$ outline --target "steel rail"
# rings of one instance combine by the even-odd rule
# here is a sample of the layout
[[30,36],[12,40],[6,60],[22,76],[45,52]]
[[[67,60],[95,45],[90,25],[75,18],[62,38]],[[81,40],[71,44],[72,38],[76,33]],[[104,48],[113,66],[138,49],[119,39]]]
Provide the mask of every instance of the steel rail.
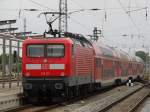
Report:
[[24,109],[31,108],[33,106],[29,104],[30,105],[26,105],[22,106],[9,109],[3,111],[6,112],[16,112],[22,110],[26,110]]
[[137,92],[141,90],[144,86],[142,86],[142,87],[128,94],[123,96],[123,97],[118,99],[118,100],[113,102],[109,105],[100,110],[99,112],[104,112],[108,110],[112,107],[119,103],[130,96]]
[[[122,102],[129,97],[133,95],[143,89],[147,86],[147,84],[142,87],[138,89],[127,95],[120,99],[115,102],[114,102],[108,106],[104,108],[100,111],[98,112],[106,112],[112,108],[114,108],[112,107]],[[147,98],[145,97],[148,97],[150,93],[150,91],[146,92],[143,96],[139,96],[142,97],[142,98],[129,108],[129,110],[125,112],[134,112],[140,104],[141,103]]]
[[140,104],[144,102],[147,97],[149,96],[150,92],[147,92],[147,93],[140,97],[143,97],[133,105],[135,106],[131,106],[133,107],[129,109],[128,112],[132,112],[136,111],[136,110]]
[[140,90],[145,86],[143,85],[138,85],[134,87],[132,87],[132,88],[125,91],[125,92],[113,94],[109,96],[96,101],[88,104],[80,108],[74,110],[73,112],[103,112],[108,110],[116,104],[120,102],[124,99],[125,99],[129,96],[135,93]]
[[29,104],[30,105],[23,105],[15,108],[11,108],[3,112],[15,112],[19,111],[17,112],[22,111],[27,111],[28,112],[28,110],[32,109],[32,112],[41,112],[49,110],[56,108],[60,106],[65,106],[63,105],[70,104],[76,102],[80,100],[87,99],[85,98],[91,97],[100,93],[104,93],[110,90],[111,90],[117,86],[113,86],[108,88],[103,89],[103,91],[97,92],[96,92],[82,96],[77,97],[69,100],[67,101],[61,102],[57,104],[46,106],[42,106],[44,107],[40,106],[38,107],[37,105],[37,107],[33,105]]
[[[109,109],[125,99],[130,96],[139,91],[147,85],[142,85],[140,86],[134,87],[132,91],[132,89],[127,90],[126,92],[122,92],[120,95],[120,93],[115,95],[115,96],[112,95],[104,99],[106,100],[98,102],[98,106],[97,104],[94,104],[92,108],[96,108],[96,111],[94,109],[90,109],[88,110],[90,111],[86,111],[89,109],[86,108],[85,107],[83,111],[81,110],[83,109],[79,109],[76,111],[76,110],[72,112],[81,112],[81,111],[84,112],[103,112],[109,110]],[[27,106],[25,104],[25,108],[24,106],[19,107],[15,109],[11,109],[10,111],[4,111],[7,112],[12,112],[23,111],[27,111],[32,110],[32,112],[42,112],[50,110],[56,108],[60,106],[60,104],[53,104],[55,105],[43,106],[35,106],[31,105]],[[70,101],[62,102],[68,104],[69,102],[73,103],[71,102],[75,102],[78,100],[76,99],[75,101],[75,99],[72,101]],[[81,99],[80,97],[78,101],[84,98],[82,97]],[[100,106],[99,104],[102,103],[103,105]],[[93,107],[96,105],[97,105],[97,107]],[[104,104],[108,103],[107,105]],[[107,100],[106,101],[106,102],[103,101]],[[133,111],[128,111],[131,112]],[[144,100],[144,97],[143,98]]]
[[25,112],[29,112],[27,111],[32,110],[32,112],[43,112],[51,109],[56,108],[60,105],[58,104],[57,104],[46,106],[36,106],[29,104],[30,105],[26,105],[19,107],[15,108],[4,111],[5,112],[21,112],[19,111],[23,112],[21,111]]

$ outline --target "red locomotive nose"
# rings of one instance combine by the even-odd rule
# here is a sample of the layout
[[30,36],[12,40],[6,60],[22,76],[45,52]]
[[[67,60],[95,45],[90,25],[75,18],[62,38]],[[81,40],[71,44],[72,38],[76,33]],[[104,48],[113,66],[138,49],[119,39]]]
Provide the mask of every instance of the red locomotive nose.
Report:
[[70,66],[71,58],[69,58],[72,54],[71,50],[72,48],[72,44],[70,40],[66,40],[64,41],[63,39],[57,40],[50,39],[46,40],[38,39],[29,39],[31,40],[27,40],[24,44],[23,57],[23,75],[26,76],[27,74],[28,73],[30,77],[49,77],[62,76],[69,75],[71,74],[71,70]]

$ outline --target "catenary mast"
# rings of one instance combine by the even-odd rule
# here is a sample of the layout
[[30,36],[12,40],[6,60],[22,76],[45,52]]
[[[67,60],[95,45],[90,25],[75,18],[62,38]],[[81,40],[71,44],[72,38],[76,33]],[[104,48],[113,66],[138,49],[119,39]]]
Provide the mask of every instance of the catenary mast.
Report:
[[59,5],[59,14],[60,12],[59,17],[59,31],[61,35],[63,32],[67,32],[68,28],[67,24],[68,26],[67,19],[67,10],[68,12],[67,5],[67,0],[60,0]]

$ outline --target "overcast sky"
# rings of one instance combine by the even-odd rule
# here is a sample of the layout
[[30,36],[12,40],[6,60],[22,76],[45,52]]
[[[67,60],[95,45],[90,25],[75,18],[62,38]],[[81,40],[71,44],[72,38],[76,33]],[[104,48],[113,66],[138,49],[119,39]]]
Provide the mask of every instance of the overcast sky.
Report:
[[[97,27],[101,30],[103,27],[103,31],[104,39],[101,39],[112,46],[126,49],[128,52],[130,47],[132,51],[136,48],[141,49],[143,44],[146,46],[150,47],[150,43],[149,45],[150,39],[149,37],[150,33],[150,20],[149,11],[150,1],[148,0],[68,0],[68,10],[69,12],[74,10],[85,9],[98,8],[103,10],[99,11],[84,11],[79,13],[75,13],[71,15],[68,19],[68,23],[69,23],[68,27],[70,32],[80,33],[86,35],[92,34],[93,27]],[[15,26],[19,27],[19,31],[23,31],[23,21],[25,17],[27,21],[27,31],[31,31],[35,33],[39,33],[42,34],[47,28],[47,24],[46,24],[44,16],[38,17],[39,14],[44,11],[58,11],[59,0],[0,0],[0,20],[11,19],[17,19],[17,23]],[[130,16],[125,12],[129,10],[129,9],[132,10],[141,9],[145,7],[148,7],[148,17],[146,21],[146,9],[130,12]],[[19,10],[24,9],[38,9],[41,11],[33,12],[21,11],[20,18],[19,15]],[[57,21],[54,25],[55,29],[58,25]],[[125,37],[121,36],[125,34],[129,36]],[[105,12],[107,17],[105,21]],[[34,3],[37,2],[38,4]]]

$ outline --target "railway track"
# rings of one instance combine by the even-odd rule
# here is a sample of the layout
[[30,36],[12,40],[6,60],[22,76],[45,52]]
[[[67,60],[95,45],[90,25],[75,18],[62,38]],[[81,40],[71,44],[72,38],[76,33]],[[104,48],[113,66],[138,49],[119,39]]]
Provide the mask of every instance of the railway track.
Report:
[[150,91],[149,87],[145,87],[145,86],[141,89],[140,89],[134,93],[130,95],[126,96],[125,100],[123,97],[120,101],[116,102],[116,105],[112,105],[112,106],[111,108],[107,108],[109,109],[105,111],[108,112],[134,112],[143,101],[149,96],[150,92]]
[[71,104],[73,103],[89,97],[93,96],[97,94],[104,93],[115,88],[117,86],[113,86],[108,88],[103,89],[103,91],[101,92],[97,92],[90,94],[87,95],[83,97],[84,96],[82,96],[75,98],[72,99],[68,101],[58,104],[53,104],[55,105],[49,104],[49,107],[47,103],[46,105],[48,106],[36,106],[29,104],[20,106],[13,108],[9,108],[11,109],[4,110],[4,112],[42,112],[47,110],[51,110],[51,109],[59,107],[63,107],[64,105]]
[[7,112],[41,112],[53,109],[53,108],[57,108],[59,105],[60,104],[56,104],[48,106],[38,106],[30,105],[31,104],[20,107],[8,110],[4,111]]
[[[140,103],[149,95],[150,91],[149,87],[146,86],[148,85],[144,85],[144,86],[131,87],[130,89],[124,92],[120,93],[119,92],[110,96],[107,97],[94,102],[88,104],[80,108],[74,110],[71,112],[133,112]],[[124,102],[125,100],[126,102],[126,103]]]
[[[28,105],[13,109],[5,111],[8,112],[56,112],[52,110],[57,110],[57,112],[64,112],[64,111],[69,110],[69,112],[104,112],[104,111],[109,112],[132,112],[138,105],[140,103],[148,96],[150,92],[149,88],[145,85],[144,86],[140,84],[141,85],[136,85],[133,87],[126,89],[128,90],[122,91],[120,88],[120,91],[116,92],[112,94],[112,93],[104,95],[105,96],[100,98],[96,101],[92,100],[89,100],[89,103],[83,105],[74,109],[73,109],[71,105],[74,105],[75,103],[79,104],[77,103],[84,98],[80,98],[74,100],[74,101],[65,102],[65,103],[70,105],[70,106],[63,105],[57,104],[52,105],[52,104],[44,106],[38,106]],[[121,106],[123,107],[128,107],[128,110],[122,111],[124,110],[114,110],[113,107],[115,108],[119,107],[117,108],[122,107],[120,106],[119,106],[124,100],[128,99],[128,98],[136,102],[135,105],[133,105],[133,102],[131,106],[124,105]],[[135,97],[131,99],[130,97],[133,96],[141,96],[142,94],[143,96],[139,98],[139,99]],[[90,96],[87,96],[83,99],[85,99],[87,99],[85,98]],[[124,88],[128,88],[126,87],[124,86]],[[101,94],[105,94],[105,91],[104,93]],[[96,96],[91,96],[94,97]],[[127,101],[130,102],[132,101]],[[125,103],[128,104],[130,103]],[[91,98],[87,98],[89,99]],[[136,94],[138,95],[135,95]],[[135,100],[136,98],[136,101]],[[64,107],[64,110],[63,109]]]

